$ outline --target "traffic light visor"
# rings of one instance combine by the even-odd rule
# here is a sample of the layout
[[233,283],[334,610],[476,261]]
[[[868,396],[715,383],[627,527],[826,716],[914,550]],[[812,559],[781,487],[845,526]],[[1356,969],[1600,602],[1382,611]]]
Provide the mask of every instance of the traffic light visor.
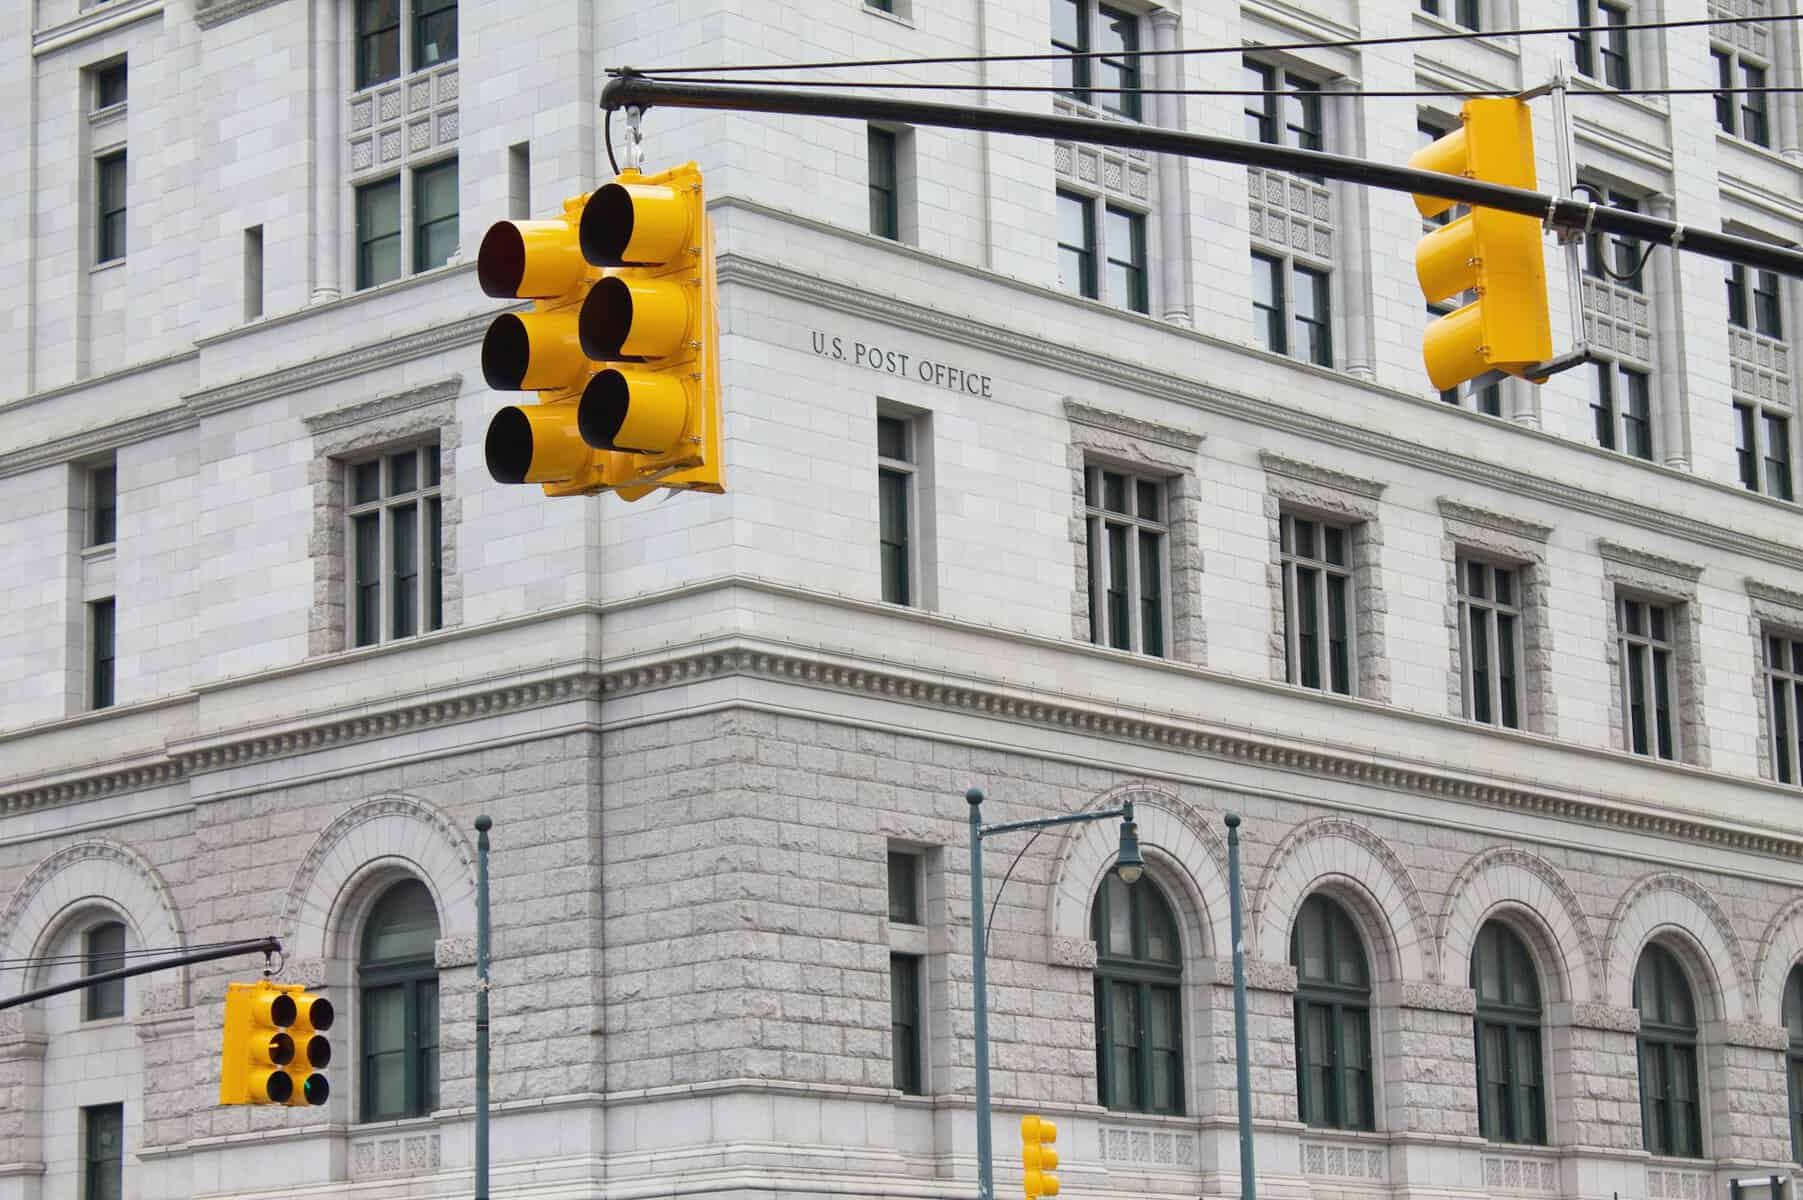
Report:
[[583,304],[579,320],[580,343],[587,357],[605,361],[646,360],[666,357],[679,352],[688,336],[692,320],[691,290],[675,280],[611,277],[600,280],[590,291]]
[[[1407,163],[1412,169],[1434,171],[1455,175],[1464,175],[1467,162],[1467,139],[1465,129],[1461,126],[1415,152]],[[1422,194],[1415,194],[1414,199],[1417,209],[1423,217],[1431,218],[1453,207],[1454,200]]]
[[1055,1142],[1057,1137],[1057,1128],[1056,1123],[1048,1119],[1034,1115],[1021,1118],[1020,1128],[1023,1141],[1028,1143]]
[[491,476],[498,483],[556,483],[574,478],[588,467],[593,455],[577,429],[575,406],[566,403],[554,405],[508,406],[498,411],[490,423],[485,442],[485,460]]
[[551,390],[571,387],[585,372],[588,366],[581,350],[577,314],[565,310],[551,312],[505,313],[493,320],[484,336],[481,358],[484,377],[489,386],[497,390]]
[[487,295],[500,298],[554,298],[570,290],[581,277],[585,264],[568,223],[561,221],[500,221],[491,226],[480,245],[477,264],[479,284]]
[[658,185],[612,183],[601,186],[587,199],[580,221],[581,252],[589,263],[601,267],[650,266],[669,263],[695,242],[691,234],[689,208],[675,188]]
[[587,384],[578,408],[578,424],[582,441],[593,448],[653,454],[666,454],[675,448],[684,431],[687,417],[687,395],[681,381],[662,374],[606,369],[595,374]]

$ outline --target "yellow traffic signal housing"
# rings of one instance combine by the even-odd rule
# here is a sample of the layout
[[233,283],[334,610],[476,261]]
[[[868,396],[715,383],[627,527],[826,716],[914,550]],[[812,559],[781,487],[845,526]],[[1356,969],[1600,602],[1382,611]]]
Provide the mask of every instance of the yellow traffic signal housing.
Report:
[[284,1103],[296,1107],[325,1105],[331,1091],[324,1071],[331,1061],[332,1053],[330,1041],[324,1034],[333,1027],[335,1009],[327,998],[309,992],[301,985],[278,985],[292,999],[295,1015],[289,1029],[293,1050],[292,1056],[285,1069],[291,1081],[290,1094]]
[[609,456],[583,443],[578,427],[578,403],[595,369],[582,352],[578,323],[582,303],[600,273],[583,260],[577,227],[586,195],[565,199],[563,214],[556,220],[496,222],[485,234],[478,253],[478,282],[488,296],[535,299],[534,311],[497,316],[485,334],[481,354],[483,373],[491,389],[539,391],[540,404],[503,407],[492,419],[485,440],[485,455],[490,475],[500,483],[539,483],[547,495],[588,494],[606,487],[605,469]]
[[630,169],[589,196],[580,216],[580,248],[587,263],[603,268],[604,275],[587,293],[578,320],[582,353],[603,366],[585,386],[579,406],[579,431],[587,446],[619,452],[612,481],[624,499],[634,499],[655,487],[723,492],[717,298],[711,225],[706,215],[702,175],[693,162],[648,177]]
[[1059,1156],[1053,1145],[1057,1137],[1057,1127],[1053,1121],[1034,1115],[1021,1118],[1020,1127],[1022,1142],[1023,1187],[1026,1200],[1038,1200],[1042,1197],[1059,1195],[1059,1179],[1054,1172],[1059,1163]]
[[253,983],[229,983],[226,997],[219,1101],[221,1105],[288,1103],[295,1085],[287,1069],[295,1054],[295,1044],[289,1030],[296,1018],[296,1003],[284,988],[265,981]]
[[[1551,357],[1552,347],[1540,222],[1534,217],[1474,206],[1469,213],[1427,234],[1417,247],[1416,264],[1421,288],[1429,304],[1475,289],[1478,298],[1430,324],[1424,334],[1423,357],[1433,387],[1444,390],[1494,369],[1518,375]],[[1537,187],[1531,119],[1526,103],[1515,99],[1473,99],[1462,105],[1461,127],[1413,154],[1409,166],[1527,189]],[[1417,194],[1415,205],[1424,217],[1436,216],[1454,206],[1449,199]]]

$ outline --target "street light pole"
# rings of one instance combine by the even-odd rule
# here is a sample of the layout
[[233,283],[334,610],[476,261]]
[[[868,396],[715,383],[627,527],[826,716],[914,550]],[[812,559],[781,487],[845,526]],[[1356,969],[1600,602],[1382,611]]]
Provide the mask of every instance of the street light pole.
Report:
[[1241,1200],[1255,1200],[1256,1188],[1249,1066],[1249,1043],[1241,894],[1239,816],[1229,812],[1224,819],[1228,832],[1230,909],[1234,990],[1236,1073],[1240,1151]]
[[974,1036],[975,1041],[978,1175],[978,1200],[995,1200],[993,1162],[986,982],[986,963],[982,839],[994,835],[1120,817],[1122,822],[1116,867],[1124,883],[1136,884],[1144,869],[1131,800],[1114,809],[983,826],[981,821],[982,789],[973,787],[966,792],[970,829]]

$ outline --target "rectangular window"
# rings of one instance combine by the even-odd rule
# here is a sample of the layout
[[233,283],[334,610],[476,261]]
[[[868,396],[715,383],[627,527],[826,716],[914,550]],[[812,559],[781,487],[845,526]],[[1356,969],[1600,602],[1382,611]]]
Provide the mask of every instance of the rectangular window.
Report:
[[891,981],[893,1087],[905,1094],[918,1095],[924,1093],[922,1063],[922,1023],[920,1018],[921,960],[920,956],[891,953]]
[[120,1200],[123,1195],[123,1105],[115,1103],[81,1108],[83,1156],[82,1200]]
[[115,655],[115,601],[113,597],[92,602],[88,605],[89,661],[89,690],[90,708],[97,710],[111,707],[115,701],[114,659]]
[[1102,89],[1096,93],[1100,107],[1134,121],[1141,120],[1139,48],[1139,25],[1137,17],[1102,4],[1097,6],[1097,43],[1101,57],[1095,59],[1095,88]]
[[521,142],[510,147],[508,158],[508,213],[510,220],[529,219],[531,211],[531,171],[530,142]]
[[127,224],[127,154],[122,149],[96,158],[96,261],[102,263],[124,258],[126,254]]
[[1106,252],[1106,292],[1109,303],[1138,313],[1147,313],[1149,309],[1145,220],[1144,215],[1111,205],[1105,206],[1104,241]]
[[88,536],[86,545],[91,547],[112,544],[116,539],[117,511],[116,486],[116,465],[109,464],[92,468],[88,474]]
[[1520,729],[1522,626],[1520,583],[1517,570],[1472,559],[1458,561],[1459,593],[1459,635],[1463,669],[1464,711],[1468,719],[1513,729]]
[[[1633,236],[1592,234],[1585,241],[1585,273],[1595,278],[1610,280],[1639,292],[1645,292],[1641,242]],[[1637,198],[1606,187],[1589,185],[1598,202],[1625,212],[1640,212],[1640,202]]]
[[413,171],[414,271],[426,271],[446,264],[459,243],[459,181],[458,160],[454,158]]
[[1774,271],[1754,270],[1750,276],[1744,264],[1729,264],[1725,278],[1730,324],[1737,328],[1754,331],[1763,336],[1781,339],[1784,335],[1779,277]]
[[1791,784],[1803,783],[1803,707],[1803,637],[1782,633],[1768,633],[1765,639],[1767,672],[1770,704],[1770,729],[1774,775],[1779,782]]
[[1089,59],[1081,57],[1089,52],[1089,23],[1085,0],[1051,0],[1051,43],[1054,49],[1072,57],[1054,60],[1054,86],[1061,92],[1086,103],[1090,101],[1091,72]]
[[888,916],[891,922],[912,925],[923,925],[921,895],[922,855],[914,851],[889,849],[887,860]]
[[1574,62],[1579,72],[1615,88],[1627,88],[1630,84],[1629,48],[1626,5],[1607,0],[1575,0],[1575,25],[1586,27],[1570,33]]
[[1759,462],[1756,415],[1753,406],[1735,403],[1735,447],[1739,479],[1748,490],[1760,491]]
[[899,239],[899,208],[897,154],[897,139],[894,132],[872,125],[867,129],[869,211],[871,234],[892,239]]
[[1272,353],[1287,354],[1287,341],[1284,317],[1285,297],[1283,261],[1271,256],[1254,252],[1251,257],[1252,295],[1254,314],[1254,335],[1256,343]]
[[1747,90],[1741,94],[1741,136],[1749,142],[1763,147],[1770,146],[1770,138],[1768,114],[1768,98],[1763,92],[1754,90],[1766,87],[1767,74],[1765,68],[1748,64],[1743,66],[1743,85]]
[[418,71],[458,57],[457,0],[413,0],[414,12],[412,58],[412,69]]
[[438,1107],[439,1047],[438,981],[435,974],[383,983],[380,971],[370,974],[376,985],[366,982],[360,993],[362,1059],[360,1120],[367,1121],[424,1116]]
[[1059,285],[1062,290],[1088,298],[1099,298],[1096,264],[1096,233],[1092,203],[1086,197],[1059,190],[1056,199],[1057,212]]
[[1647,373],[1615,363],[1604,361],[1593,364],[1591,402],[1595,437],[1598,445],[1608,449],[1618,449],[1632,456],[1648,460],[1652,459],[1652,445],[1650,411],[1650,380]]
[[1293,684],[1349,695],[1354,693],[1354,632],[1351,558],[1352,528],[1285,513],[1280,522],[1280,536],[1287,678]]
[[[88,928],[83,935],[83,975],[90,976],[119,969],[125,966],[126,933],[124,923],[117,921],[108,921]],[[124,1013],[125,979],[116,979],[91,985],[84,989],[83,1020],[90,1021],[121,1017]]]
[[1275,144],[1279,142],[1277,116],[1277,68],[1251,59],[1244,59],[1242,68],[1243,72],[1242,87],[1248,94],[1245,98],[1245,137],[1247,141]]
[[1295,336],[1294,345],[1297,357],[1321,366],[1331,366],[1333,362],[1329,307],[1329,279],[1326,272],[1293,264],[1294,287],[1293,291]]
[[1790,423],[1787,418],[1768,413],[1763,415],[1764,469],[1766,492],[1776,498],[1788,501],[1793,498],[1792,491],[1789,442],[1790,438]]
[[94,70],[92,74],[93,84],[93,108],[98,111],[127,103],[127,66],[123,60]]
[[912,535],[916,475],[912,423],[901,417],[879,416],[877,420],[879,534],[882,598],[887,602],[905,605],[914,603]]
[[379,182],[361,186],[356,189],[357,286],[360,290],[394,281],[401,277],[401,198],[399,177],[392,177]]
[[347,506],[351,632],[353,645],[363,646],[438,629],[442,626],[441,502],[438,447],[427,445],[393,452],[347,465],[349,502]]
[[263,227],[259,225],[244,229],[243,248],[243,316],[245,321],[255,320],[264,314],[264,246]]
[[400,0],[356,0],[356,88],[360,90],[378,83],[398,77],[400,60]]
[[1676,606],[1621,596],[1616,601],[1626,748],[1633,753],[1674,760],[1678,755],[1675,709],[1677,684],[1673,624],[1682,614]]
[[1166,632],[1167,523],[1165,513],[1165,481],[1134,475],[1122,470],[1090,465],[1086,472],[1086,500],[1090,587],[1091,640],[1096,643],[1155,656],[1167,655]]

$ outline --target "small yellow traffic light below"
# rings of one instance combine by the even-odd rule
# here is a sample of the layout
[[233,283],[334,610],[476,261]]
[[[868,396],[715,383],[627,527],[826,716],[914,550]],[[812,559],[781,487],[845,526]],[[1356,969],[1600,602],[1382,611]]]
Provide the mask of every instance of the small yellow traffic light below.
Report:
[[1033,1114],[1021,1118],[1020,1127],[1022,1142],[1023,1187],[1026,1200],[1038,1200],[1042,1197],[1059,1195],[1059,1179],[1054,1172],[1059,1163],[1059,1156],[1053,1145],[1057,1137],[1056,1124],[1050,1120]]
[[[1430,324],[1424,334],[1423,355],[1432,386],[1443,391],[1494,369],[1520,375],[1551,357],[1552,346],[1540,221],[1535,217],[1475,206],[1470,212],[1426,234],[1416,251],[1417,274],[1426,301],[1435,304],[1468,291],[1476,291],[1476,299]],[[1531,118],[1526,102],[1514,99],[1473,99],[1462,105],[1461,127],[1414,153],[1409,166],[1527,189],[1537,187]],[[1454,206],[1449,199],[1418,193],[1415,205],[1424,217],[1434,217]]]
[[295,1016],[289,1030],[294,1052],[285,1069],[291,1080],[290,1094],[284,1103],[295,1107],[324,1105],[329,1098],[330,1088],[324,1071],[331,1063],[332,1051],[330,1041],[324,1035],[334,1024],[335,1012],[329,999],[312,993],[298,985],[282,985],[294,1004]]
[[324,1105],[330,1093],[325,1076],[319,1072],[330,1063],[331,1047],[323,1032],[332,1026],[334,1013],[330,1001],[307,991],[303,986],[277,984],[264,980],[253,983],[229,983],[226,997],[219,1102],[223,1105],[253,1104]]
[[582,393],[579,415],[580,435],[589,446],[619,452],[614,483],[624,498],[633,499],[653,486],[723,492],[717,296],[712,238],[700,170],[691,163],[647,177],[631,169],[589,195],[580,217],[580,247],[586,261],[605,270],[582,304],[579,325],[581,346],[587,357],[602,365]]

